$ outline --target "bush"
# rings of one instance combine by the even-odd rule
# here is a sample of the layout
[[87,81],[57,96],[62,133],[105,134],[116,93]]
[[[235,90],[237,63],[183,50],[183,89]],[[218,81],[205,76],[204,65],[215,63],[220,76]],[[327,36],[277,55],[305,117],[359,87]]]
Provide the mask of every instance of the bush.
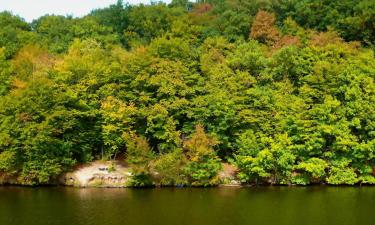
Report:
[[187,162],[186,158],[183,154],[181,149],[177,149],[172,152],[161,155],[154,161],[152,166],[155,173],[155,178],[160,185],[165,186],[170,186],[174,185],[178,186],[185,185],[188,183],[187,177],[183,170],[183,169]]
[[329,176],[327,179],[327,181],[329,184],[338,185],[346,184],[351,185],[358,183],[359,179],[358,179],[356,174],[353,168],[347,167],[349,168],[346,168],[332,167],[330,171]]

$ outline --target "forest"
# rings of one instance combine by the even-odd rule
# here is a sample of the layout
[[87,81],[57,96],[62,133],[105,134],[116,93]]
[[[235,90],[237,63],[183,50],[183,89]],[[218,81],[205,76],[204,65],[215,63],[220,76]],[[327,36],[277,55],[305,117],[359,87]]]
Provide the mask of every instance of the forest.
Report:
[[160,185],[167,186],[179,185],[212,186],[222,183],[218,176],[224,162],[237,168],[237,177],[242,184],[304,185],[325,183],[335,185],[375,184],[375,0],[208,0],[193,2],[185,0],[174,0],[169,4],[155,2],[145,5],[130,5],[120,1],[106,8],[98,9],[83,17],[45,15],[29,23],[19,16],[6,11],[0,13],[0,177],[14,176],[21,185],[37,185],[48,184],[76,166],[96,160],[124,160],[133,170],[132,186],[153,186],[152,173],[158,173]]

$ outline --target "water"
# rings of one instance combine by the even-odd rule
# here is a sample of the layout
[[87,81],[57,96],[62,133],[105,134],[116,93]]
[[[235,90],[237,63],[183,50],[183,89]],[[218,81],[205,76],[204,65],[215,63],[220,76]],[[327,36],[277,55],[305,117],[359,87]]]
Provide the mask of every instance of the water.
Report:
[[174,188],[152,189],[82,189],[57,187],[39,188],[0,187],[0,225],[212,225],[334,225],[375,225],[375,187],[268,187],[246,188],[178,189]]

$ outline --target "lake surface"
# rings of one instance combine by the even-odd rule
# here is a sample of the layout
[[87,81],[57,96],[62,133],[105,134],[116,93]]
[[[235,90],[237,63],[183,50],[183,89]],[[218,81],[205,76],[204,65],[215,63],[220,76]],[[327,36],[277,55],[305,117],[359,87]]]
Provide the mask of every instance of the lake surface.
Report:
[[263,187],[241,188],[210,188],[206,189],[192,188],[132,189],[99,189],[94,188],[86,189],[55,187],[33,188],[11,187],[0,187],[0,225],[7,225],[212,225],[331,225],[375,225],[375,187]]

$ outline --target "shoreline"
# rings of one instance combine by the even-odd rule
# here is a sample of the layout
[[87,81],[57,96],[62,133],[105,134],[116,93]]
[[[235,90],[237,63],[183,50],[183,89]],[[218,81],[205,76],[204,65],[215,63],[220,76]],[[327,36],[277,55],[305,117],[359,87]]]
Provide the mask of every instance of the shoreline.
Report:
[[66,172],[56,177],[49,182],[40,184],[38,183],[24,183],[15,175],[0,174],[0,186],[33,187],[63,187],[86,188],[133,188],[137,189],[142,188],[241,188],[264,187],[313,187],[320,186],[343,187],[375,186],[375,184],[367,183],[343,184],[330,184],[322,180],[313,182],[308,184],[283,184],[270,182],[256,183],[241,183],[237,176],[238,169],[227,163],[222,163],[222,169],[217,175],[217,182],[208,185],[202,184],[195,185],[190,183],[165,185],[161,184],[159,174],[154,172],[150,174],[150,183],[140,186],[134,185],[132,184],[133,174],[130,166],[120,160],[108,161],[101,161],[99,160],[84,164],[77,165],[72,171]]
[[109,185],[97,186],[82,186],[66,185],[57,183],[30,185],[6,183],[2,183],[4,184],[0,184],[0,188],[3,187],[9,187],[32,188],[51,188],[62,187],[82,189],[98,188],[101,189],[154,189],[175,188],[179,189],[192,188],[214,189],[225,188],[257,188],[280,187],[294,188],[319,187],[338,187],[342,188],[351,187],[375,187],[375,184],[368,184],[340,185],[336,185],[325,183],[319,183],[304,185],[300,185],[292,184],[288,185],[282,184],[257,184],[259,185],[253,184],[220,184],[212,186],[204,186],[182,185],[173,185],[165,186],[161,185],[143,186],[140,187],[136,186],[113,186]]

